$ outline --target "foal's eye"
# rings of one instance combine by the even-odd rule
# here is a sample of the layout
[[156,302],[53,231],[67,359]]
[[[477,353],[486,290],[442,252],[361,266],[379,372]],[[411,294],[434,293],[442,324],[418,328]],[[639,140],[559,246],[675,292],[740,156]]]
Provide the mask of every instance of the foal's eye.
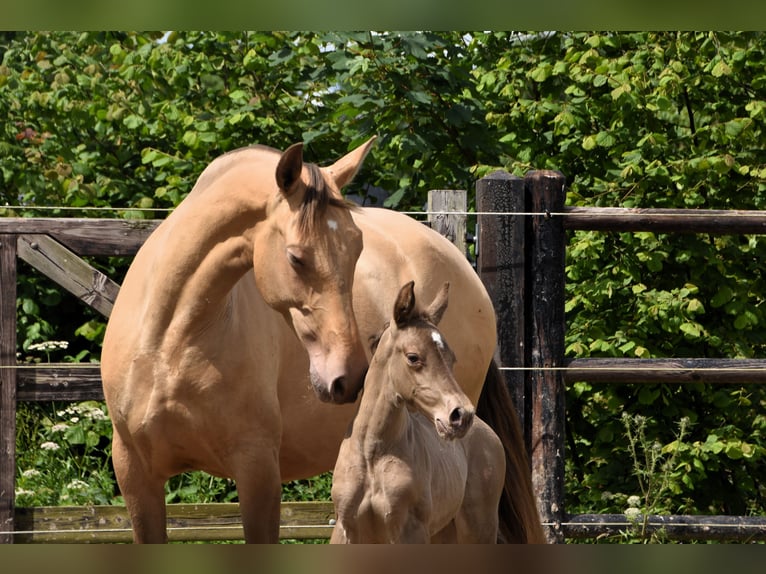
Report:
[[409,365],[411,366],[415,366],[420,364],[420,358],[418,354],[416,353],[406,353],[406,359]]

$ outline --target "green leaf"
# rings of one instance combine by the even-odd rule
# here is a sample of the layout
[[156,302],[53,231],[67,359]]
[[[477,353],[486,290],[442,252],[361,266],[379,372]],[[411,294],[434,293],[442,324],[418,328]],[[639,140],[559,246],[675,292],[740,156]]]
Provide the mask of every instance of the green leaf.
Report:
[[130,129],[135,129],[142,125],[144,121],[141,117],[135,114],[130,114],[123,119],[123,125]]
[[713,308],[717,308],[721,307],[725,304],[732,300],[734,294],[732,290],[729,286],[724,284],[719,287],[716,293],[713,297],[710,302]]
[[551,74],[553,67],[548,63],[544,63],[537,66],[537,67],[530,71],[529,76],[532,80],[538,83],[541,83],[548,79]]
[[714,66],[711,72],[714,77],[718,78],[725,75],[731,75],[732,71],[730,66],[725,62],[723,60],[719,60]]
[[596,147],[597,143],[595,135],[589,135],[584,138],[582,142],[582,148],[589,151]]
[[690,337],[695,338],[699,338],[701,334],[698,324],[690,322],[685,322],[680,325],[681,331]]

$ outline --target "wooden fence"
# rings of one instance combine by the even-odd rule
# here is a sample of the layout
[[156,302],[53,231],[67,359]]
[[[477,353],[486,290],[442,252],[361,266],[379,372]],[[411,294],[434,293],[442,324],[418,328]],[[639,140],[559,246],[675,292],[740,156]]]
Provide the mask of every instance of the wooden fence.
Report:
[[[634,523],[624,515],[566,514],[564,499],[564,385],[578,381],[626,383],[766,383],[766,360],[659,359],[565,359],[564,354],[564,270],[567,229],[725,233],[766,233],[766,212],[651,210],[565,207],[564,176],[558,172],[536,171],[522,179],[501,171],[477,181],[477,270],[489,291],[498,316],[498,356],[523,424],[541,516],[550,542],[562,542],[567,538],[588,538],[629,530]],[[131,536],[124,507],[15,507],[15,417],[17,401],[77,401],[103,398],[97,365],[57,364],[19,368],[16,359],[16,295],[17,261],[19,257],[108,317],[119,286],[83,260],[81,256],[133,255],[159,222],[154,221],[38,218],[32,219],[0,218],[0,471],[0,542],[129,541]],[[766,519],[759,517],[707,516],[652,516],[647,519],[648,533],[660,529],[672,539],[766,540]],[[237,504],[168,505],[170,540],[219,540],[242,539]],[[329,536],[332,505],[326,502],[283,504],[280,536],[284,538],[323,538]],[[434,191],[429,198],[431,224],[465,251],[466,192]]]
[[[557,171],[534,171],[521,178],[500,171],[477,182],[478,242],[478,270],[493,299],[499,327],[499,355],[508,383],[514,392],[531,459],[533,483],[549,541],[561,542],[568,538],[589,538],[631,530],[634,523],[625,515],[568,514],[565,509],[564,491],[565,415],[565,384],[581,381],[608,383],[688,383],[739,384],[766,383],[766,360],[688,359],[567,359],[564,355],[566,230],[637,231],[733,234],[766,234],[766,212],[565,207],[565,177]],[[646,534],[662,530],[669,539],[766,540],[766,517],[729,516],[648,516]]]

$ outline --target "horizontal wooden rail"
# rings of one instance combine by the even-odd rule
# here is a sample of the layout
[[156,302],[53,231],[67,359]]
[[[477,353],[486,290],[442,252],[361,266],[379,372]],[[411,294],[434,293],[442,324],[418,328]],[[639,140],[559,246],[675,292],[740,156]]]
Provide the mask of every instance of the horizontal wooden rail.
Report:
[[658,359],[602,358],[585,358],[583,359],[570,359],[565,362],[564,378],[567,383],[582,381],[597,383],[704,383],[733,384],[766,383],[766,359],[720,359],[698,358],[681,359],[677,358]]
[[[124,506],[72,506],[68,507],[16,507],[14,541],[18,543],[126,543],[132,541],[132,533],[127,512]],[[168,504],[167,509],[168,541],[222,541],[243,540],[244,536],[238,503],[210,503],[206,504]],[[333,528],[330,522],[335,516],[332,502],[282,502],[279,539],[329,539]]]
[[17,370],[17,401],[69,401],[104,400],[99,364],[78,364],[56,363],[57,364],[25,365],[20,365]]
[[766,541],[766,517],[755,517],[720,515],[647,515],[645,525],[643,516],[629,517],[624,514],[581,514],[569,516],[566,522],[560,526],[567,538],[577,539],[601,537],[605,535],[617,536],[625,532],[633,539],[638,532],[648,537],[653,534],[669,540],[698,541],[708,541],[712,540],[738,542]]
[[[567,359],[563,368],[565,383],[577,382],[642,384],[661,383],[676,384],[699,383],[732,384],[766,384],[766,359],[718,359],[702,358],[674,359],[584,358],[580,359]],[[35,365],[19,365],[17,377],[17,401],[70,401],[103,400],[103,393],[98,364],[83,364],[54,363]]]
[[134,255],[152,232],[161,222],[160,220],[100,219],[76,218],[0,218],[0,234],[42,234],[49,235],[80,255]]
[[618,232],[630,232],[643,231],[681,233],[749,234],[766,234],[766,211],[730,210],[701,210],[589,207],[564,207],[563,225],[565,229],[594,230]]

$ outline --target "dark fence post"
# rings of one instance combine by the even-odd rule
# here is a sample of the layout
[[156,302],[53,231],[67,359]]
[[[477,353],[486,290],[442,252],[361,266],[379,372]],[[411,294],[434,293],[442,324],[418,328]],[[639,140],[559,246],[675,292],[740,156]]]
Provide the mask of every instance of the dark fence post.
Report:
[[530,387],[532,452],[531,457],[533,486],[538,499],[539,509],[549,542],[564,542],[562,524],[566,516],[564,507],[565,387],[563,374],[565,342],[565,293],[564,289],[566,237],[563,222],[562,213],[565,201],[565,177],[557,171],[532,171],[525,178],[528,201],[527,211],[537,214],[530,217],[528,229],[528,278],[526,358]]
[[[529,432],[530,418],[528,414],[524,373],[525,359],[524,354],[525,242],[525,191],[523,178],[499,170],[476,182],[477,240],[477,270],[491,298],[497,318],[498,344],[496,357],[500,367],[514,367],[518,369],[501,371],[513,397],[524,434],[528,455],[530,451]],[[499,213],[494,215],[484,213]]]
[[0,543],[13,543],[15,505],[15,485],[16,395],[17,378],[16,361],[16,329],[17,257],[16,234],[0,234]]

